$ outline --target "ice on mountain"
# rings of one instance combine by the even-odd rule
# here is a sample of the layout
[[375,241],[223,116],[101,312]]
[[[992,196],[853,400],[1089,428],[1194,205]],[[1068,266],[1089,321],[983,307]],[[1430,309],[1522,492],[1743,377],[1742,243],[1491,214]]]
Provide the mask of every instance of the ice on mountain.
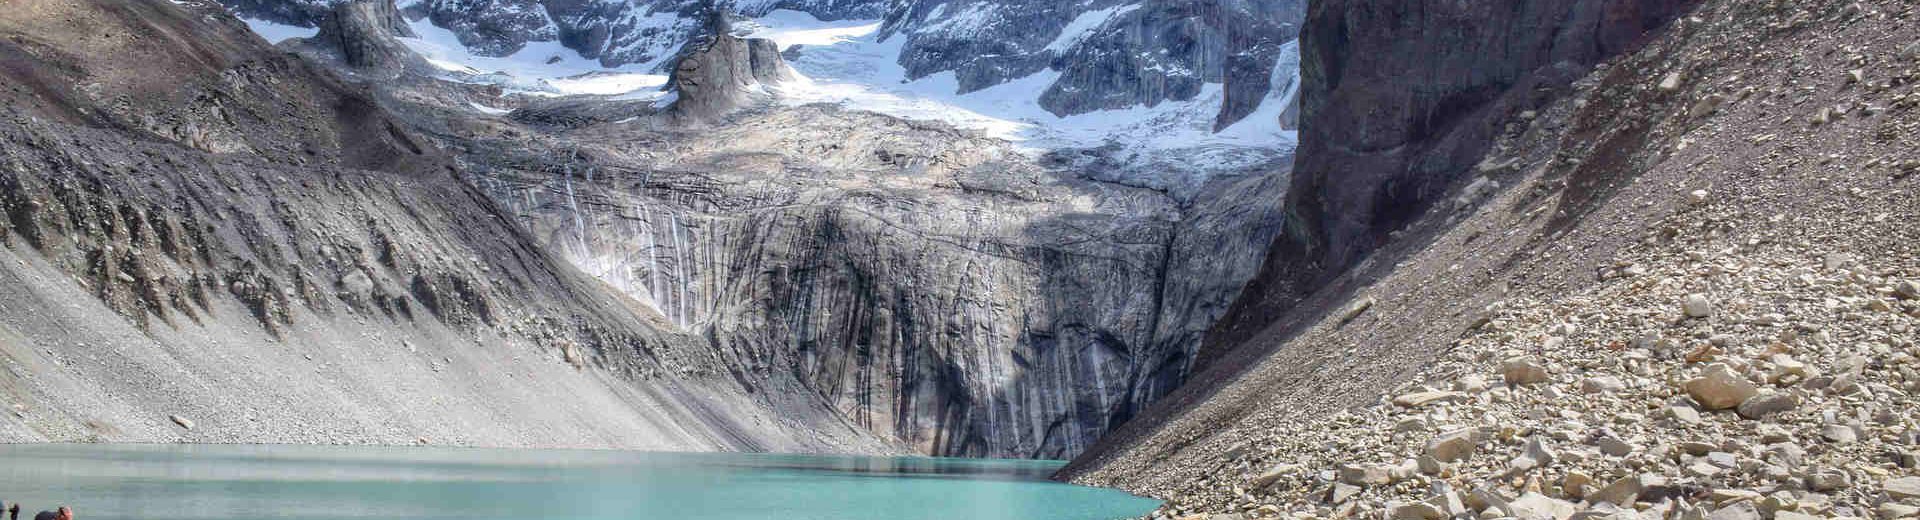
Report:
[[318,34],[318,29],[282,24],[264,20],[248,18],[240,18],[250,29],[271,44],[277,44],[287,40],[299,38],[310,38]]
[[1082,13],[1069,23],[1055,39],[1045,47],[1045,50],[1057,53],[1064,53],[1076,46],[1115,17],[1125,14],[1139,8],[1139,4],[1130,4],[1089,11]]

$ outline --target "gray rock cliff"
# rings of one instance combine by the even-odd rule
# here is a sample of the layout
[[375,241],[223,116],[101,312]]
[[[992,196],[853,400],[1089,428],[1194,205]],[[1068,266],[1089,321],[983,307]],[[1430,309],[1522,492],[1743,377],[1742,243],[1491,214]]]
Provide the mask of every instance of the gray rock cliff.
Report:
[[1259,333],[1300,299],[1322,287],[1390,239],[1390,235],[1426,209],[1479,162],[1501,123],[1511,116],[1542,105],[1598,61],[1634,47],[1690,3],[1680,0],[1571,0],[1453,4],[1350,0],[1318,2],[1311,7],[1302,40],[1301,146],[1287,202],[1287,225],[1260,274],[1208,339],[1209,359]]
[[495,166],[472,179],[568,261],[657,310],[679,329],[702,336],[749,381],[787,372],[863,428],[932,455],[1067,458],[1183,381],[1200,337],[1255,269],[1276,228],[1284,174],[1222,176],[1189,204],[1152,190],[1089,180],[1083,174],[1016,153],[1007,143],[975,137],[938,125],[825,107],[742,109],[722,124],[691,131],[660,131],[641,124],[594,123],[567,133],[556,150],[501,135],[457,145],[477,155],[470,162]]

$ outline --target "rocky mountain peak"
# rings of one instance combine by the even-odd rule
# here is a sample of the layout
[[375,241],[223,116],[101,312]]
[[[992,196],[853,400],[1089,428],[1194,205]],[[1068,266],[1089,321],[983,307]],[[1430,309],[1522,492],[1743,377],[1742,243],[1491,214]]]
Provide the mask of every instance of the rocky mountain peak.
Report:
[[764,97],[766,85],[793,79],[794,73],[782,57],[777,44],[768,39],[736,37],[726,14],[712,9],[707,16],[707,35],[689,44],[681,51],[673,69],[667,87],[678,94],[668,113],[683,122],[712,120],[752,102],[755,98]]
[[351,68],[366,71],[397,71],[410,66],[421,66],[425,63],[396,38],[415,36],[392,0],[352,0],[335,4],[319,24],[318,33],[306,43],[335,57]]

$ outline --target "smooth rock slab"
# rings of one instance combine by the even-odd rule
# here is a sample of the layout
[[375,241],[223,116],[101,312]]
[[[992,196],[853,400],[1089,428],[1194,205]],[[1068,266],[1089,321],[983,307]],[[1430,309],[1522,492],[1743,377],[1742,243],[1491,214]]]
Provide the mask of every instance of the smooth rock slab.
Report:
[[1473,439],[1473,429],[1463,429],[1436,436],[1430,440],[1427,446],[1427,453],[1440,462],[1454,462],[1467,458],[1477,449],[1478,443]]
[[1887,480],[1883,485],[1883,489],[1893,498],[1902,500],[1916,498],[1920,498],[1920,477],[1901,477]]

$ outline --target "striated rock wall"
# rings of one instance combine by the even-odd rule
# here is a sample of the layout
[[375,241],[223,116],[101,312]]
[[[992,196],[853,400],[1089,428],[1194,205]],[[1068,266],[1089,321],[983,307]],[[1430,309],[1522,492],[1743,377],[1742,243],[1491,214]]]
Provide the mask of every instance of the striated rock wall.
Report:
[[718,355],[752,379],[789,372],[855,424],[926,454],[1067,458],[1182,382],[1200,336],[1254,270],[1279,221],[1273,202],[1285,187],[1283,170],[1270,175],[1223,176],[1188,204],[1148,189],[1089,181],[1072,171],[1046,167],[1001,141],[972,137],[946,127],[824,107],[749,109],[700,132],[663,132],[632,124],[595,124],[505,158],[490,153],[529,146],[479,141],[464,146],[487,155],[474,162],[502,165],[473,179],[568,261],[654,308],[680,329],[706,337]]

